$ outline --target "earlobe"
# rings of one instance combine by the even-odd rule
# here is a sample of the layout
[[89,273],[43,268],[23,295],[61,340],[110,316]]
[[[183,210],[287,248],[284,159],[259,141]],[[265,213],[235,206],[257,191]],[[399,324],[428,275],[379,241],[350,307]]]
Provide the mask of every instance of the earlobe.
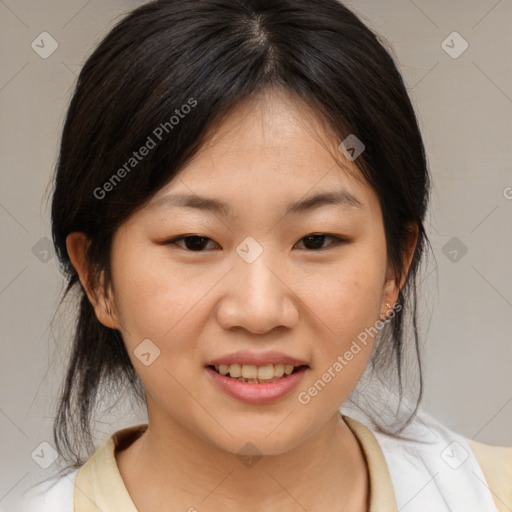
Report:
[[66,237],[66,245],[69,257],[79,277],[81,283],[95,311],[96,316],[101,323],[107,327],[114,329],[119,329],[119,326],[109,298],[105,297],[103,285],[103,277],[104,273],[102,272],[98,283],[94,283],[90,278],[88,264],[86,257],[88,242],[87,236],[81,232],[73,232]]
[[380,315],[380,319],[385,322],[390,316],[393,311],[397,301],[400,289],[397,285],[396,279],[392,277],[388,277],[383,292],[383,296]]

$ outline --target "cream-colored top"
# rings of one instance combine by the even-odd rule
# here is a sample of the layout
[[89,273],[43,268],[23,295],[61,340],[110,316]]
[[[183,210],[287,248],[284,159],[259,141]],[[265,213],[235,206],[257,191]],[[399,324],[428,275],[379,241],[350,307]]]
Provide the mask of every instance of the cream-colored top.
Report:
[[512,512],[512,447],[504,447],[491,445],[468,439],[468,443],[473,451],[484,474],[494,501],[499,512]]
[[[115,452],[128,446],[147,429],[147,423],[117,431],[112,435],[78,471],[75,485],[74,502],[75,512],[119,511],[126,512],[138,512],[128,493],[121,476],[115,458]],[[370,506],[368,512],[399,512],[390,474],[383,451],[372,432],[364,425],[355,419],[342,415],[345,422],[357,438],[365,456],[369,473]],[[487,479],[494,501],[499,512],[512,512],[512,448],[497,447],[468,440]]]

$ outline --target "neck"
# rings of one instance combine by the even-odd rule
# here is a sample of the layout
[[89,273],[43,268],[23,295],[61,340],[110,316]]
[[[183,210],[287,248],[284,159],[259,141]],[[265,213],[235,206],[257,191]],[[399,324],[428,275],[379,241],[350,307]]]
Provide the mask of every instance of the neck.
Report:
[[172,421],[150,421],[146,432],[128,448],[116,454],[119,469],[134,503],[140,512],[157,508],[163,512],[178,510],[205,510],[229,512],[242,509],[251,512],[297,509],[316,510],[328,508],[334,510],[366,511],[368,499],[368,479],[364,456],[353,433],[337,412],[317,433],[289,451],[277,455],[243,456],[220,449]]

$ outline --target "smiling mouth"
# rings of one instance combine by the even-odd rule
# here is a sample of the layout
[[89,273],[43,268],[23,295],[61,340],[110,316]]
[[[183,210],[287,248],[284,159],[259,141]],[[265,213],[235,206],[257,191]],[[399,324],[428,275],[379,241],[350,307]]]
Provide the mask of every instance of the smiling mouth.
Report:
[[218,365],[209,365],[208,367],[223,376],[241,382],[262,384],[263,383],[271,383],[279,380],[286,379],[290,375],[309,368],[309,365],[301,365],[297,366],[285,364],[271,364],[262,366],[233,364],[229,365],[223,364]]

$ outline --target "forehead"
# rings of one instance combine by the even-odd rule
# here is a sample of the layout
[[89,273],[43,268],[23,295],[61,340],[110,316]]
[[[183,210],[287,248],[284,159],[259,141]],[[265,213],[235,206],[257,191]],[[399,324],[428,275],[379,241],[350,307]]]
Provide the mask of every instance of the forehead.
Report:
[[[258,161],[268,159],[276,163],[290,161],[300,162],[306,157],[306,164],[320,157],[326,158],[329,151],[338,158],[343,156],[337,149],[338,143],[334,134],[330,132],[320,115],[296,96],[281,90],[269,89],[254,95],[234,105],[227,115],[215,122],[206,135],[206,140],[196,158],[221,160],[249,158]],[[331,155],[332,163],[336,160]],[[348,166],[357,169],[353,164]]]
[[[357,166],[339,151],[337,138],[325,129],[325,125],[306,104],[296,98],[281,91],[271,90],[250,98],[238,104],[223,119],[212,126],[201,148],[167,185],[157,192],[148,204],[149,208],[195,203],[220,214],[229,212],[233,201],[238,200],[239,206],[248,205],[253,199],[259,207],[285,203],[289,212],[307,210],[307,201],[320,194],[329,195],[324,201],[362,209],[375,207],[376,196],[364,180]],[[203,198],[213,196],[226,199],[207,202]],[[168,198],[178,194],[182,197]]]

